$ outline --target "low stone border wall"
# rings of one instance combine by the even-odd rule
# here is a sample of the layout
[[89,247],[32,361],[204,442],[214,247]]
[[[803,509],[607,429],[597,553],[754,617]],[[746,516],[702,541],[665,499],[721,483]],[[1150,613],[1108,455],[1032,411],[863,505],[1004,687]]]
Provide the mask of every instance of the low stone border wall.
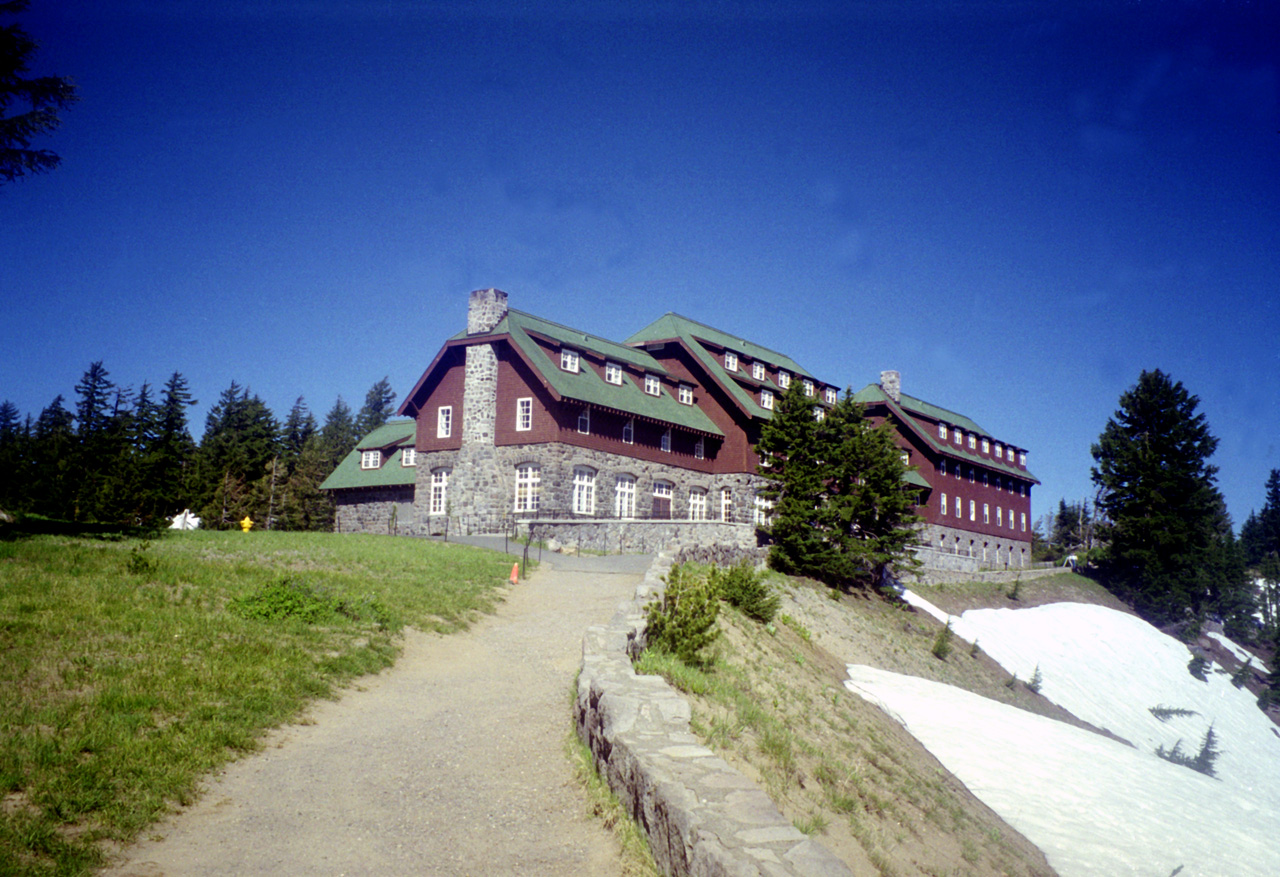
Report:
[[608,625],[590,627],[585,634],[575,713],[578,733],[592,752],[597,769],[647,835],[657,866],[672,877],[853,877],[849,868],[829,851],[793,827],[762,790],[700,742],[689,730],[690,708],[684,698],[659,677],[635,675],[631,661],[644,648],[644,605],[660,593],[678,550],[664,550],[655,559],[631,601],[622,605]]

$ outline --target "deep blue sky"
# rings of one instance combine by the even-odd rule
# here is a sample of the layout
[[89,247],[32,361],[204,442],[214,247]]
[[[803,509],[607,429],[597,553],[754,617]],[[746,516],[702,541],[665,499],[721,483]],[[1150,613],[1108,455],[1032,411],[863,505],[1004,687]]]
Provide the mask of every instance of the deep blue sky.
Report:
[[788,3],[422,3],[405,0],[37,0],[19,21],[43,45],[35,72],[73,76],[83,97],[47,144],[64,157],[58,171],[0,188],[0,395],[34,416],[100,358],[116,382],[133,388],[183,372],[200,402],[191,423],[199,440],[208,406],[236,379],[283,417],[300,394],[321,419],[339,394],[355,409],[384,374],[403,398],[446,337],[464,326],[466,293],[476,287],[505,288],[515,307],[619,341],[670,309],[787,353],[821,378],[861,388],[887,367],[902,371],[904,391],[968,415],[999,438],[1030,449],[1035,516],[1092,493],[1090,445],[1143,369],[1162,368],[1198,396],[1219,443],[1220,484],[1237,525],[1263,502],[1263,483],[1280,458],[1280,9],[1274,2],[960,2]]

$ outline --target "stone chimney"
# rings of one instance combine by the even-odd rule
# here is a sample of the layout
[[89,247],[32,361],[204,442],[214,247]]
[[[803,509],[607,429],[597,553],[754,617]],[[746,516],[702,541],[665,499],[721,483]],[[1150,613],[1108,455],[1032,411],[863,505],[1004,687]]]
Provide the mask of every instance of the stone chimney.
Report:
[[900,402],[901,388],[901,382],[900,373],[895,370],[883,370],[880,376],[880,385],[885,394],[896,403]]
[[489,333],[506,315],[508,310],[508,294],[502,291],[492,288],[472,291],[469,296],[467,330],[468,335]]

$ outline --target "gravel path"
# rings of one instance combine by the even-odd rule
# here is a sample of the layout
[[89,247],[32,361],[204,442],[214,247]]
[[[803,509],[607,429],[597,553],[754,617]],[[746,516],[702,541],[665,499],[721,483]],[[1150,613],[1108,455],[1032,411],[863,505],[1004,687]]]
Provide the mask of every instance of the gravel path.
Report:
[[263,751],[230,766],[210,782],[198,803],[152,829],[149,838],[124,851],[122,863],[104,873],[113,877],[152,877],[184,875],[597,875],[609,877],[620,872],[615,842],[602,826],[589,818],[562,748],[569,725],[569,689],[580,658],[581,638],[586,626],[606,621],[640,581],[631,558],[580,558],[552,570],[546,563],[527,581],[511,589],[499,610],[464,634],[442,637],[409,631],[402,656],[390,670],[366,680],[338,701],[317,703],[307,723],[274,731]]

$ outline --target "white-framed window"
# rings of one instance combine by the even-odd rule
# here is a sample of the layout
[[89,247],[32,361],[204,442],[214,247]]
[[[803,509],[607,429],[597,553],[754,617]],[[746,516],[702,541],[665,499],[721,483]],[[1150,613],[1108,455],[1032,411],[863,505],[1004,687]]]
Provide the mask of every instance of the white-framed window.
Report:
[[954,429],[954,441],[956,445],[961,445],[963,442],[963,431],[959,429]]
[[1010,508],[1008,511],[1008,521],[1010,529],[1013,530],[1015,529],[1015,524],[1014,511]]
[[969,500],[969,520],[972,522],[976,522],[976,502],[973,500]]
[[758,494],[754,496],[752,518],[753,524],[760,525],[767,525],[770,523],[772,516],[773,501]]
[[722,487],[720,494],[720,520],[726,522],[731,521],[733,512],[732,491],[727,487]]
[[694,447],[694,454],[695,458],[700,460],[705,458],[705,441],[703,437],[699,437],[696,441]]
[[826,412],[824,408],[819,407],[815,407],[814,415],[816,421],[821,422],[825,420]]
[[605,364],[605,378],[606,382],[616,385],[622,385],[623,371],[621,365],[617,363],[607,361]]
[[983,454],[990,454],[990,442],[988,438],[983,438],[981,442],[981,450]]
[[1026,495],[1026,487],[1022,482],[1018,482],[1018,495],[1021,497]]
[[568,372],[577,373],[579,370],[579,353],[575,350],[567,348],[562,348],[561,353],[560,365],[561,369]]
[[937,464],[937,470],[939,474],[945,476],[947,473],[947,463],[945,459],[940,459]]
[[585,467],[575,467],[573,471],[573,513],[584,515],[595,515],[595,470]]
[[416,467],[416,449],[411,447],[402,449],[401,463],[402,467]]
[[433,515],[441,515],[446,513],[448,507],[447,502],[447,491],[449,475],[449,469],[437,469],[432,471],[431,476],[429,513]]
[[1027,465],[1027,452],[1019,452],[1019,465],[1023,467]]
[[903,450],[900,454],[900,460],[904,466],[908,466],[910,457],[909,456],[909,452]]
[[833,388],[827,387],[824,392],[824,396],[826,403],[832,405],[837,404],[837,391]]
[[962,465],[957,461],[952,464],[953,473],[956,480],[962,480]]
[[989,486],[989,473],[983,470],[982,475],[982,482],[984,487]]
[[516,414],[516,431],[530,431],[532,426],[533,402],[532,397],[517,398],[516,405],[517,409]]
[[999,444],[995,444],[995,455],[997,459],[1003,459],[1003,446]]
[[361,457],[361,469],[377,469],[381,467],[382,459],[381,450],[362,450]]
[[452,406],[440,406],[438,409],[437,424],[437,438],[448,438],[451,436],[452,416]]
[[983,524],[990,524],[990,511],[988,503],[983,503]]
[[581,434],[590,434],[590,409],[585,407],[579,413],[577,421],[577,431]]
[[656,396],[660,395],[661,382],[657,376],[650,374],[646,374],[644,381],[644,392],[649,395]]
[[1003,512],[1002,507],[996,506],[996,525],[1002,527],[1003,525]]
[[997,492],[1002,492],[1002,481],[1001,477],[997,475],[993,480],[995,488]]
[[940,494],[940,505],[941,513],[944,515],[948,514],[948,497],[945,492]]
[[772,392],[767,389],[761,389],[760,394],[760,403],[761,407],[767,410],[772,410],[774,398]]
[[671,515],[672,483],[660,481],[654,481],[652,517],[658,519],[669,519]]
[[660,440],[660,450],[663,452],[671,452],[672,434],[670,427],[662,433]]
[[738,367],[738,358],[736,353],[728,351],[726,351],[724,355],[724,366],[727,371],[737,371]]
[[973,434],[969,434],[968,439],[968,445],[969,449],[976,449],[976,438]]
[[692,405],[694,400],[693,397],[693,386],[686,384],[680,384],[678,390],[678,400],[681,404],[688,405]]
[[1020,513],[1020,527],[1022,532],[1026,532],[1027,528],[1026,513]]
[[784,390],[790,387],[791,381],[791,374],[788,372],[780,370],[778,374],[778,386]]
[[623,424],[621,437],[623,442],[627,444],[634,444],[634,419],[629,417]]
[[945,440],[947,437],[947,427],[945,423],[939,422],[938,427],[938,438]]
[[535,463],[526,463],[516,466],[515,497],[514,511],[518,513],[523,512],[537,512],[539,507],[540,489],[540,466]]
[[975,471],[973,465],[967,466],[968,472],[968,479],[971,484],[975,483]]
[[954,499],[954,506],[953,504],[955,518],[963,518],[962,501],[961,496],[956,496]]
[[694,521],[699,521],[706,520],[706,492],[698,489],[691,489],[689,495],[689,520]]
[[636,478],[629,474],[622,474],[617,476],[615,488],[615,501],[614,508],[615,516],[619,518],[631,518],[635,517],[636,497]]
[[756,380],[762,381],[766,379],[766,372],[764,364],[760,362],[754,362],[752,365],[752,377]]
[[803,386],[804,394],[808,397],[813,397],[815,394],[815,385],[813,381],[809,379],[804,379]]

